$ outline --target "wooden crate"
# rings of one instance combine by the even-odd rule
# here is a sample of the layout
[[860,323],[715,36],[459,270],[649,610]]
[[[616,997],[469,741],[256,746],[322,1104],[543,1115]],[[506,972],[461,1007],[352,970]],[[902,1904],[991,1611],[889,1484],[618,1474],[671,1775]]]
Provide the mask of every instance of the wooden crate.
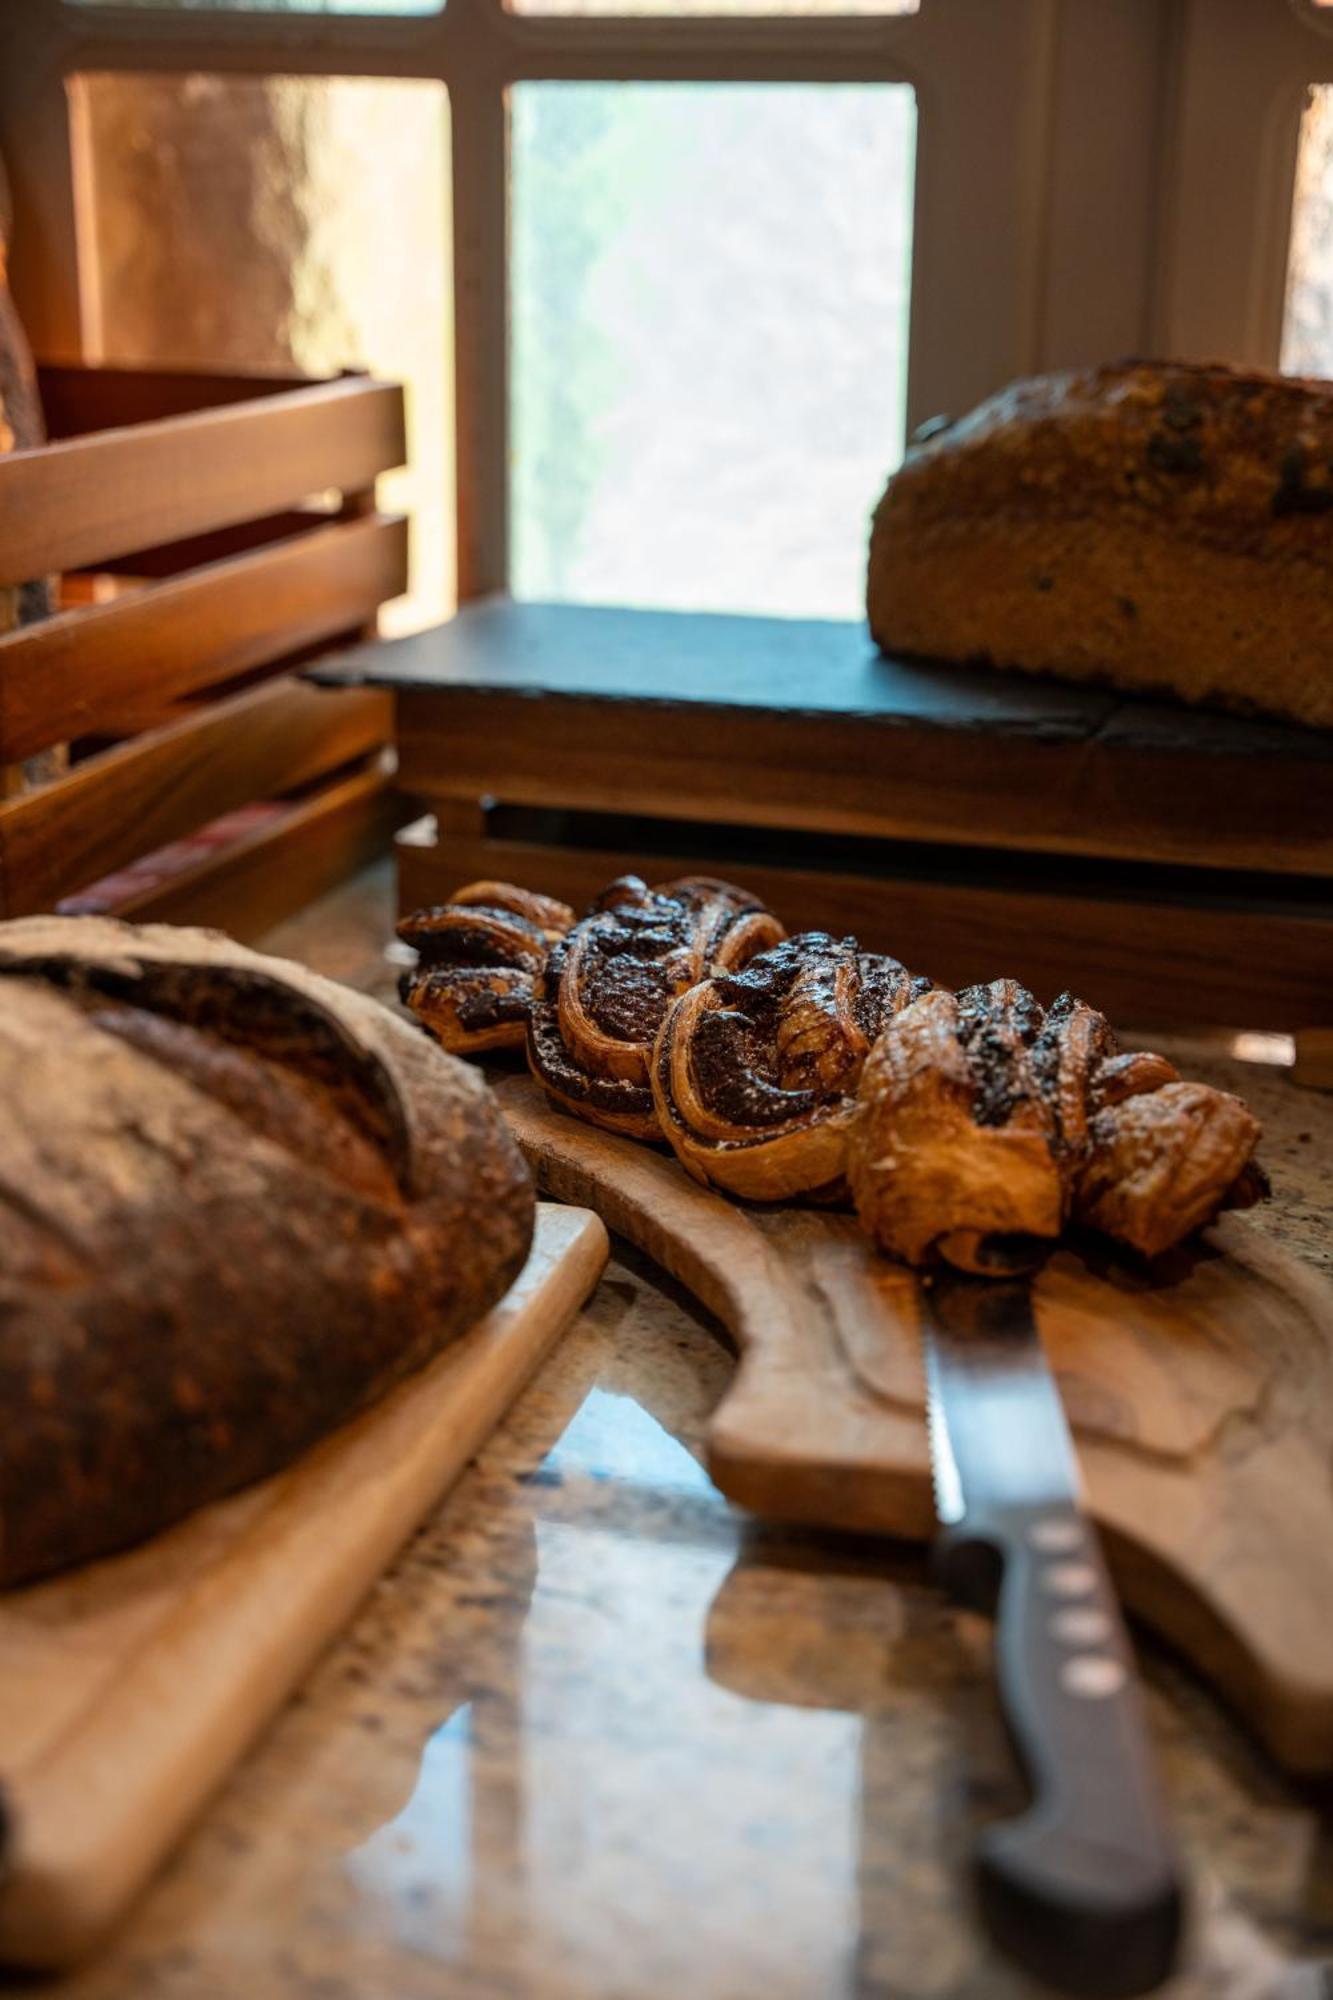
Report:
[[581,904],[615,873],[720,872],[764,895],[790,926],[849,932],[952,985],[1009,973],[1047,997],[1069,984],[1124,1020],[1296,1030],[1329,1022],[1333,935],[1333,736],[1016,676],[880,659],[857,625],[523,605],[497,600],[469,608],[443,628],[325,662],[320,678],[397,690],[400,782],[432,815],[398,841],[402,905],[438,901],[469,876],[507,876]]
[[[405,459],[402,389],[351,375],[331,382],[63,367],[41,371],[51,443],[0,458],[0,584],[53,573],[63,578],[60,614],[0,638],[0,915],[52,910],[98,881],[259,799],[276,807],[236,848],[208,846],[157,884],[142,872],[124,914],[212,921],[251,934],[327,886],[385,838],[390,821],[386,752],[392,738],[392,701],[373,689],[327,691],[298,680],[292,670],[333,645],[374,634],[377,607],[407,587],[406,522],[375,511],[375,477]],[[24,762],[61,745],[69,768],[33,784],[24,779]]]

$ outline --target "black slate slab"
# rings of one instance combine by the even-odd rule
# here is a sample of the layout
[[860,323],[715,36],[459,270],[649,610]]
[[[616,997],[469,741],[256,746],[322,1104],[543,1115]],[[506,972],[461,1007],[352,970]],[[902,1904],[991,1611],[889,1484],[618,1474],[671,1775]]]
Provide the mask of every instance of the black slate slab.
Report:
[[1016,735],[1035,741],[1085,742],[1222,756],[1282,756],[1333,763],[1333,734],[1188,708],[1171,702],[1128,701],[1117,693],[1000,671],[882,657],[857,622],[782,619],[529,603],[493,598],[469,606],[445,624],[399,640],[365,644],[318,662],[310,676],[323,684],[370,684],[401,689],[493,690],[500,694],[632,704],[686,704],[714,710],[761,709],[781,715],[856,715],[877,728],[940,729]]

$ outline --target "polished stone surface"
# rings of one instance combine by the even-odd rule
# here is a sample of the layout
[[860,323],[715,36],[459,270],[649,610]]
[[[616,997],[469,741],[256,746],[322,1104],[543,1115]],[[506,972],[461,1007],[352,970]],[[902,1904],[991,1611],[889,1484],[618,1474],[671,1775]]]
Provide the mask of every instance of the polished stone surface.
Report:
[[[358,1618],[236,1772],[116,1941],[77,1979],[30,1990],[100,2000],[417,2000],[456,1995],[512,2000],[1017,2000],[1036,1991],[992,1956],[970,1912],[965,1859],[975,1828],[1017,1796],[989,1685],[988,1627],[944,1604],[917,1549],[771,1528],[740,1517],[714,1492],[700,1467],[702,1431],[732,1364],[709,1320],[634,1252],[622,1249],[571,1334],[444,1504],[372,1592]],[[1333,1957],[1333,1813],[1290,1787],[1197,1681],[1144,1640],[1150,1719],[1197,1894],[1188,1961],[1170,2000],[1313,2000],[1332,1991],[1318,1964]],[[1265,1118],[1276,1196],[1262,1223],[1327,1268],[1333,1196],[1333,1098],[1297,1091],[1278,1074],[1210,1058],[1190,1068],[1245,1090]],[[391,985],[377,948],[387,922],[387,887],[372,876],[273,940],[358,984]]]

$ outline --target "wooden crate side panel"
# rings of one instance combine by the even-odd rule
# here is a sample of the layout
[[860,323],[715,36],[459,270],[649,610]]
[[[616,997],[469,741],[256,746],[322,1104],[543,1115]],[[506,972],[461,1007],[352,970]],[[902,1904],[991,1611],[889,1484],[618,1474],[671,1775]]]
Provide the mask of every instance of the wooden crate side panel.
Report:
[[1328,1023],[1328,968],[1333,962],[1333,915],[1294,915],[1286,911],[1235,910],[951,883],[847,876],[730,861],[721,829],[715,859],[545,847],[535,843],[450,835],[431,845],[416,837],[397,841],[400,909],[441,901],[464,880],[489,876],[510,879],[583,907],[615,875],[633,871],[652,881],[708,871],[733,880],[764,898],[792,931],[811,928],[850,934],[953,987],[1004,975],[1019,978],[1046,1001],[1069,986],[1122,1022],[1266,1028],[1287,1032]]
[[515,803],[643,813],[671,818],[1223,868],[1333,876],[1333,816],[1329,810],[1330,768],[1328,760],[1177,752],[1079,739],[883,724],[856,714],[709,707],[669,701],[550,698],[480,688],[399,689],[401,769],[405,788],[433,797],[500,796]]
[[13,916],[48,909],[64,896],[248,801],[294,789],[389,742],[392,726],[392,698],[370,689],[335,694],[285,679],[239,695],[89,760],[68,774],[0,807],[0,915]]
[[390,778],[377,758],[371,767],[331,784],[293,806],[278,823],[241,840],[158,888],[124,900],[113,913],[129,920],[212,925],[248,942],[364,867],[386,850],[402,808],[394,804]]
[[104,731],[114,733],[138,712],[150,712],[180,696],[272,662],[373,619],[378,604],[407,588],[407,532],[404,520],[372,517],[328,526],[265,549],[216,563],[109,603],[73,611],[0,639],[0,763],[18,761],[56,743]]
[[286,508],[327,487],[349,492],[370,487],[378,474],[404,462],[404,404],[400,387],[351,379],[170,419],[149,426],[111,430],[0,459],[0,583],[20,582],[49,572],[89,566],[132,550],[179,539]]

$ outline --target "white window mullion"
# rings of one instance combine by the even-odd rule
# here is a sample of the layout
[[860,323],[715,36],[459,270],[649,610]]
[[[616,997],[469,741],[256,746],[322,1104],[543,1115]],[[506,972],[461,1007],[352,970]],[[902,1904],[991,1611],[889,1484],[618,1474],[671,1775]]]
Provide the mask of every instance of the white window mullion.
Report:
[[908,428],[937,413],[958,414],[1008,381],[1038,365],[1040,296],[1048,196],[1045,168],[1051,113],[1052,9],[1041,0],[954,0],[940,8],[927,1],[913,53],[912,77],[918,92],[918,132],[908,410]]
[[508,577],[509,518],[508,303],[508,189],[506,75],[498,60],[499,40],[483,0],[457,0],[445,79],[450,95],[453,158],[455,354],[455,422],[457,482],[457,587],[460,602],[505,589]]
[[1286,0],[1256,6],[1253,0],[1188,0],[1184,7],[1167,153],[1162,178],[1165,219],[1155,335],[1161,351],[1190,357],[1227,358],[1263,367],[1279,364],[1295,163],[1301,117],[1309,84],[1333,79],[1333,41]]

